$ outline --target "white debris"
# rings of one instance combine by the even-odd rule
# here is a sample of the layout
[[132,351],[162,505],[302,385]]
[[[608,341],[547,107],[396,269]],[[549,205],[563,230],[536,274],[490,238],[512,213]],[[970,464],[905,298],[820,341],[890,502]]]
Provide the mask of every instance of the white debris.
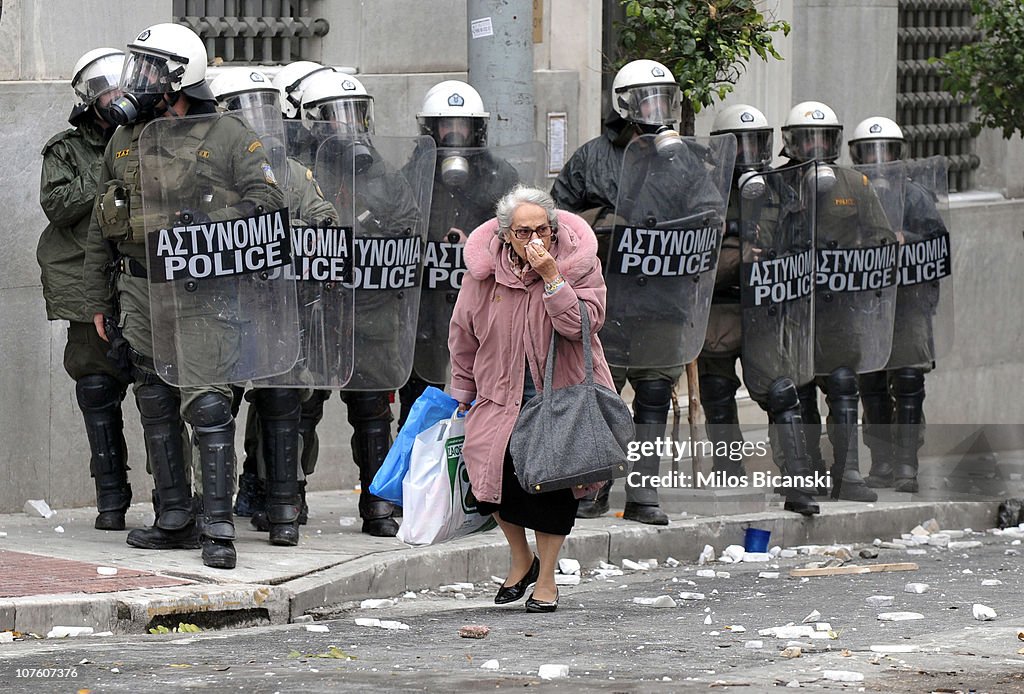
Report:
[[715,553],[714,548],[710,545],[705,545],[698,558],[698,565],[703,565],[712,561],[714,561]]
[[577,574],[555,574],[555,583],[559,586],[579,586],[582,578]]
[[291,623],[297,624],[302,623],[314,623],[314,618],[312,615],[304,614],[296,616],[291,619]]
[[736,563],[742,560],[746,550],[740,545],[728,545],[719,558],[719,560],[727,563]]
[[785,686],[787,687],[785,688],[800,688],[801,686],[800,682],[797,680],[793,680],[788,682]]
[[967,541],[950,541],[947,548],[951,551],[959,551],[983,546],[982,542],[975,540],[969,540]]
[[951,540],[950,535],[943,533],[930,535],[928,539],[928,544],[934,546],[942,548],[943,547],[948,547]]
[[391,630],[409,630],[409,625],[400,622],[389,620],[381,620],[374,618],[356,618],[354,623],[358,626],[376,627]]
[[456,583],[443,585],[438,588],[438,592],[447,592],[460,593],[467,590],[474,590],[474,583],[456,582]]
[[707,615],[704,620],[704,625],[708,625],[712,624],[712,617],[709,615]]
[[774,558],[778,557],[782,551],[782,548],[779,546],[772,546],[769,550],[769,555]]
[[930,544],[930,536],[913,536],[911,539],[911,544],[917,546],[926,545]]
[[569,673],[569,669],[568,665],[560,664],[545,664],[540,666],[538,673],[538,676],[542,679],[549,680],[568,677]]
[[802,621],[803,624],[812,623],[817,621],[821,617],[821,613],[815,609],[805,617]]
[[358,519],[354,517],[339,517],[339,527],[348,527],[356,525]]
[[47,634],[47,638],[58,638],[75,637],[83,635],[90,635],[94,633],[93,627],[85,626],[54,626]]
[[327,625],[319,624],[308,624],[304,627],[307,632],[322,633],[328,633],[330,630]]
[[913,582],[905,584],[904,589],[904,593],[923,594],[929,590],[929,584],[923,583],[916,583]]
[[876,616],[879,621],[904,621],[921,619],[925,618],[923,614],[912,612],[890,612],[886,613],[881,613]]
[[0,633],[0,643],[12,643],[14,640],[14,634],[10,631],[4,631]]
[[781,657],[786,658],[799,658],[802,654],[802,650],[800,646],[788,646],[780,653]]
[[680,566],[680,562],[672,557],[668,557],[665,562],[666,566],[671,568],[675,568]]
[[990,621],[996,619],[997,613],[991,608],[985,605],[979,603],[975,603],[972,608],[974,619],[981,621]]
[[726,571],[715,571],[715,578],[728,579],[731,577],[731,573]]
[[454,599],[457,600],[468,600],[467,596],[463,593],[455,593],[454,595]]
[[798,554],[796,550],[792,549],[782,549],[780,553],[780,558],[795,558]]
[[893,645],[870,645],[870,651],[877,653],[889,654],[900,653],[907,653],[916,652],[918,648],[917,646],[909,644],[895,644]]
[[725,627],[725,628],[733,633],[742,633],[746,632],[745,626],[737,625],[730,625]]
[[1002,585],[1002,581],[998,579],[986,579],[981,581],[981,586],[995,586]]
[[367,599],[360,602],[360,609],[378,609],[395,606],[397,604],[397,600],[393,599]]
[[909,555],[926,555],[928,550],[917,548],[907,549],[906,552]]
[[498,659],[492,659],[484,662],[480,667],[481,669],[490,670],[500,670],[500,665]]
[[769,636],[782,639],[812,638],[815,631],[813,625],[789,625],[758,630],[759,636]]
[[970,569],[965,569],[960,572],[963,574],[968,575],[972,575],[974,572]]
[[118,569],[114,567],[98,566],[96,569],[98,575],[110,576],[117,575]]
[[505,579],[504,578],[492,575],[490,578],[492,583],[499,585],[503,585],[505,581]]
[[833,631],[829,622],[815,622],[814,627],[816,632],[828,632]]
[[852,671],[834,670],[822,670],[822,675],[826,680],[841,682],[860,682],[864,681],[864,675],[861,673]]
[[759,640],[749,640],[744,643],[744,648],[751,649],[761,649],[764,645],[763,641]]
[[679,592],[679,598],[683,600],[705,600],[705,594],[698,592]]
[[767,579],[778,579],[780,575],[780,572],[774,571],[762,571],[758,573],[758,578]]
[[927,532],[932,533],[936,533],[940,531],[940,527],[937,521],[933,518],[927,520],[923,523],[921,525]]
[[66,531],[65,530],[63,526],[57,525],[54,529],[55,533],[62,534]]
[[602,570],[609,570],[614,569],[618,570],[619,566],[600,560],[598,566],[598,568]]
[[579,574],[581,569],[580,562],[574,559],[568,558],[562,558],[558,560],[558,569],[560,573],[568,575]]
[[1016,556],[1020,553],[1016,550],[1012,549],[1008,549],[1004,551],[1004,555],[1007,556]]
[[755,563],[771,562],[772,556],[768,553],[745,552],[742,557],[742,562]]
[[595,570],[594,575],[596,578],[603,579],[611,577],[622,576],[625,574],[621,569],[616,568],[614,569],[599,569]]
[[[411,591],[409,591],[403,594],[403,599],[417,599],[417,594]],[[501,579],[499,579],[499,583],[503,584],[504,581]]]
[[659,564],[658,560],[655,558],[649,558],[641,562],[647,564],[648,568],[653,569],[658,568]]
[[695,575],[700,578],[714,578],[716,574],[715,570],[707,569],[700,569],[702,570],[697,570]]
[[0,532],[0,538],[5,538],[9,535],[8,534],[7,532]]
[[45,500],[39,499],[35,500],[31,499],[26,501],[23,510],[27,515],[46,519],[50,518],[55,515],[55,511],[53,511]]
[[922,536],[926,537],[931,534],[929,531],[920,525],[913,527],[910,533],[913,536]]
[[645,571],[650,569],[649,565],[644,562],[635,562],[631,560],[627,559],[623,559],[621,563],[623,569],[627,569],[635,571]]
[[718,595],[719,591],[717,589],[713,589],[711,593],[711,595]]

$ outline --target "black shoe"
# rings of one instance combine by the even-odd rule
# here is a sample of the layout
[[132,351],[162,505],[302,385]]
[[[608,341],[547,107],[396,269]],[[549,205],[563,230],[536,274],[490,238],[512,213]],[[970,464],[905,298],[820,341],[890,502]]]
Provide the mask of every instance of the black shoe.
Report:
[[884,462],[877,464],[873,463],[868,475],[863,479],[869,488],[887,488],[893,486],[894,478],[894,473],[893,466],[889,463]]
[[540,564],[539,559],[535,554],[532,564],[524,577],[514,585],[500,587],[494,599],[495,604],[505,604],[517,601],[523,597],[527,588],[536,582],[539,576],[540,570]]
[[651,525],[668,525],[669,520],[666,514],[662,511],[658,505],[644,505],[631,502],[626,502],[623,517],[624,519]]
[[794,491],[790,491],[786,496],[786,500],[784,504],[784,510],[795,512],[805,516],[809,516],[819,514],[820,510],[819,506],[810,495],[804,492]]
[[263,532],[267,532],[271,526],[265,509],[263,510],[258,510],[253,513],[250,520],[250,524],[255,531]]
[[298,523],[276,523],[269,526],[269,536],[270,544],[280,546],[296,546],[299,541]]
[[202,540],[202,560],[205,565],[213,568],[228,569],[233,569],[236,565],[236,552],[232,541],[203,537]]
[[915,477],[911,478],[894,478],[893,489],[898,492],[909,493],[917,493],[919,490],[918,478]]
[[176,530],[165,530],[155,526],[134,529],[128,533],[126,540],[127,544],[136,548],[161,550],[166,549],[200,549],[200,543],[196,526],[193,521],[183,528]]
[[846,479],[842,480],[838,499],[862,502],[873,502],[877,501],[878,495],[862,480],[853,481]]
[[94,525],[95,529],[104,530],[112,530],[117,531],[124,530],[126,526],[125,517],[125,512],[121,511],[106,511],[98,513]]
[[385,517],[376,519],[363,519],[362,532],[369,535],[379,537],[396,537],[399,527],[398,523],[390,517]]
[[556,587],[556,596],[554,600],[550,602],[539,601],[534,598],[532,594],[528,599],[526,603],[526,611],[533,613],[548,613],[556,611],[558,606],[558,593]]

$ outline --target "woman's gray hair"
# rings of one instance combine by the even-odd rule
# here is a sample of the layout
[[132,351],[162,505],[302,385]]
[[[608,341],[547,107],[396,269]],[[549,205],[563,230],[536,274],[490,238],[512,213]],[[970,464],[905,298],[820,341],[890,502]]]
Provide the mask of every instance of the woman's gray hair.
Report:
[[557,209],[554,201],[550,194],[543,190],[519,184],[499,200],[495,209],[495,214],[499,227],[497,233],[502,240],[507,240],[506,232],[510,227],[515,212],[520,205],[525,204],[537,205],[545,210],[549,224],[553,230],[557,228]]

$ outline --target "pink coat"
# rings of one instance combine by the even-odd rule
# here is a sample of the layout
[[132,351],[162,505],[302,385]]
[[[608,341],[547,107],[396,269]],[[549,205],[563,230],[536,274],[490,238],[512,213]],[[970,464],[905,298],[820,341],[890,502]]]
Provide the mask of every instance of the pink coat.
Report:
[[[606,288],[597,254],[597,239],[588,224],[575,214],[559,210],[557,240],[550,250],[567,285],[546,297],[542,279],[531,269],[522,282],[511,272],[507,247],[497,236],[497,219],[484,223],[470,235],[463,252],[467,268],[451,322],[449,340],[452,370],[451,395],[461,402],[477,401],[467,416],[463,452],[475,496],[482,502],[500,503],[504,454],[521,408],[526,363],[539,393],[542,389],[548,350],[553,328],[565,339],[559,340],[554,375],[554,389],[585,381],[579,299],[584,301],[590,317],[595,382],[615,389],[597,334],[605,319]],[[600,484],[573,490],[578,498],[594,491]]]

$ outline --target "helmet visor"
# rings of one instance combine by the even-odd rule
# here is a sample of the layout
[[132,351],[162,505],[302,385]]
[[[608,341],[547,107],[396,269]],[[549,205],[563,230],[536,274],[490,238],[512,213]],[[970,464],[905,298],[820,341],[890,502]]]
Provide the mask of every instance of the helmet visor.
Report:
[[124,92],[132,94],[161,94],[171,91],[171,79],[167,63],[167,57],[151,54],[139,53],[132,50],[125,61],[124,68],[120,82],[120,87]]
[[454,116],[420,116],[418,120],[422,134],[432,137],[439,148],[481,147],[485,145],[486,137],[487,119],[474,117]]
[[898,140],[864,140],[850,143],[849,148],[852,161],[856,164],[864,164],[883,163],[902,159],[903,142]]
[[788,155],[798,161],[835,161],[839,156],[841,147],[842,133],[841,127],[833,126],[794,126],[783,131],[784,140]]
[[120,76],[123,70],[124,58],[123,54],[111,54],[102,57],[91,63],[74,76],[72,87],[85,104],[90,105],[96,101],[101,95],[118,88]]
[[359,135],[373,132],[373,110],[372,99],[368,97],[336,99],[306,105],[304,115],[307,120],[318,121],[328,121],[334,125],[334,131],[338,134],[348,134]]
[[673,84],[660,84],[634,87],[618,94],[619,103],[626,113],[629,120],[639,123],[655,125],[668,125],[678,123],[680,116],[680,93],[678,87]]
[[771,162],[773,155],[773,130],[743,130],[739,131],[730,131],[737,139],[736,168],[742,170],[759,170],[768,166]]

